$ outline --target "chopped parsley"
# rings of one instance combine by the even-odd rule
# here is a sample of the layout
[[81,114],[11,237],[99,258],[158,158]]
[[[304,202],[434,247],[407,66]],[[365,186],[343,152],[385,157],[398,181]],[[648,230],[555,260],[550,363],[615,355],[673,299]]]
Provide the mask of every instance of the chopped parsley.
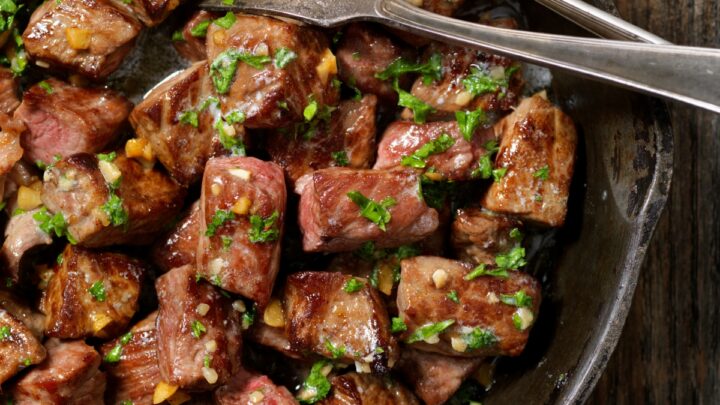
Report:
[[407,331],[407,326],[401,317],[393,317],[391,320],[391,333],[395,334],[398,333],[402,332]]
[[129,216],[128,212],[124,208],[122,199],[114,193],[112,193],[106,203],[102,205],[102,209],[106,214],[109,218],[110,222],[113,226],[118,226],[127,224],[129,220]]
[[445,320],[437,323],[426,325],[417,329],[406,339],[406,343],[410,344],[418,342],[427,340],[433,336],[438,335],[444,331],[456,322],[453,320]]
[[425,168],[427,164],[426,160],[430,155],[443,153],[449,149],[455,144],[455,140],[449,135],[444,132],[441,136],[424,144],[423,146],[418,149],[411,155],[402,157],[401,162],[402,166],[407,166],[415,168]]
[[232,237],[224,235],[221,236],[222,243],[222,247],[224,251],[228,251],[233,241]]
[[22,6],[17,6],[13,0],[0,0],[0,32],[4,32],[10,29],[13,25],[15,18],[15,14],[19,11]]
[[88,289],[88,291],[93,298],[94,299],[99,302],[104,302],[107,298],[105,287],[102,280],[98,280],[91,285]]
[[205,232],[205,236],[210,237],[214,236],[220,227],[227,222],[235,219],[235,215],[231,210],[226,210],[218,209],[213,215],[210,224],[209,223]]
[[258,243],[271,242],[277,240],[281,234],[276,224],[276,223],[279,218],[279,213],[276,209],[269,217],[263,218],[258,215],[251,215],[250,220],[251,228],[248,232],[248,239],[253,243]]
[[487,152],[479,159],[478,166],[471,173],[471,178],[476,178],[489,179],[493,174],[493,166],[492,157],[499,149],[498,145],[496,140],[491,140],[482,145]]
[[205,333],[207,332],[206,328],[200,321],[196,320],[193,320],[191,324],[191,332],[192,336],[198,339]]
[[549,176],[549,167],[550,166],[546,165],[545,166],[539,169],[533,173],[533,178],[538,178],[542,180],[547,180]]
[[202,21],[190,29],[190,32],[191,36],[196,37],[204,37],[207,35],[207,31],[210,24],[210,20],[204,20],[206,21]]
[[349,160],[347,154],[344,150],[340,150],[342,151],[332,152],[331,155],[337,166],[343,167],[348,166],[349,162]]
[[247,330],[250,326],[252,326],[254,322],[257,309],[255,305],[253,305],[250,309],[244,312],[241,319],[241,325],[243,330]]
[[386,67],[383,71],[376,74],[375,77],[382,80],[394,79],[406,73],[419,73],[423,76],[423,84],[428,85],[434,81],[440,80],[442,76],[442,58],[440,54],[434,53],[428,60],[426,63],[416,63],[400,58],[396,59]]
[[199,122],[198,112],[193,110],[188,110],[181,113],[178,118],[180,123],[184,124],[189,125],[195,128],[198,128]]
[[183,33],[181,30],[177,30],[175,31],[174,31],[171,37],[171,40],[175,42],[184,42],[185,40]]
[[506,89],[509,85],[510,77],[519,69],[519,65],[505,69],[503,77],[497,78],[491,77],[490,73],[482,70],[477,67],[472,67],[471,72],[467,77],[462,80],[464,88],[474,96],[489,93],[494,93],[502,89]]
[[[51,85],[47,82],[43,80],[44,81],[39,82],[38,85],[38,86],[44,90],[45,90],[46,94],[50,95],[53,94],[54,91]],[[0,2],[0,10],[2,7],[2,2]]]
[[467,349],[471,350],[475,350],[489,347],[497,343],[498,339],[492,331],[478,327],[476,327],[469,333],[461,335],[463,339],[467,344]]
[[503,167],[501,168],[493,169],[492,171],[492,175],[494,179],[495,182],[500,182],[507,172],[507,167]]
[[363,288],[364,284],[356,278],[352,277],[352,278],[348,279],[344,285],[343,287],[343,291],[347,293],[354,293],[359,291]]
[[129,400],[123,400],[120,405],[134,405],[133,401]]
[[435,112],[435,109],[423,101],[410,93],[400,88],[397,80],[394,81],[394,88],[399,96],[398,106],[406,107],[413,111],[413,119],[415,123],[420,124],[425,123],[428,114]]
[[123,346],[128,344],[132,338],[132,332],[128,332],[120,337],[119,343],[114,346],[106,355],[103,359],[105,363],[116,363],[120,361],[122,354],[122,350]]
[[509,233],[510,238],[514,239],[518,241],[523,241],[521,240],[525,237],[524,236],[522,232],[519,228],[515,227],[514,229],[513,227]]
[[203,361],[203,367],[208,368],[210,368],[211,364],[212,357],[209,355],[205,355]]
[[313,100],[312,99],[304,109],[303,114],[305,121],[308,122],[312,120],[315,116],[318,110],[318,105],[317,101]]
[[265,65],[271,62],[271,58],[266,55],[257,55],[241,52],[236,49],[228,49],[217,56],[210,66],[210,73],[214,86],[219,94],[223,94],[227,93],[234,78],[238,63],[241,61],[256,69],[263,69]]
[[322,360],[313,364],[309,375],[302,385],[302,398],[298,398],[302,404],[313,404],[325,398],[330,391],[331,385],[327,377],[322,371],[328,366],[331,366],[330,361]]
[[214,24],[219,26],[225,29],[228,29],[232,27],[236,21],[236,17],[233,12],[228,11],[223,17],[218,18],[213,21]]
[[298,57],[297,53],[288,48],[282,47],[277,49],[274,56],[274,65],[278,68],[284,68]]
[[525,260],[525,249],[519,246],[516,246],[507,253],[496,256],[495,261],[497,266],[502,269],[512,270],[516,270],[521,267],[525,266],[527,263]]
[[480,264],[472,271],[464,276],[465,281],[471,281],[481,276],[490,276],[503,278],[507,278],[508,274],[507,269],[503,268],[493,269],[487,269],[487,264]]
[[240,111],[232,111],[231,113],[227,114],[224,118],[225,122],[231,125],[238,124],[242,124],[246,120],[246,116],[244,112]]
[[335,346],[330,340],[326,339],[325,341],[325,345],[326,349],[330,352],[331,356],[333,359],[337,359],[341,357],[345,354],[346,348],[343,346]]
[[481,123],[485,123],[487,120],[486,114],[482,108],[470,112],[464,111],[457,111],[455,114],[459,129],[465,140],[470,142],[476,129]]
[[452,290],[446,295],[448,299],[459,305],[460,301],[458,294],[456,290]]
[[528,295],[522,290],[510,295],[502,294],[500,296],[500,301],[508,305],[514,306],[519,308],[532,306],[532,298]]
[[67,229],[67,224],[61,212],[59,212],[51,216],[46,207],[42,207],[39,211],[33,214],[33,219],[38,223],[38,227],[44,232],[49,235],[53,233],[58,237],[65,236],[71,244],[76,244],[77,242]]
[[11,330],[10,326],[5,325],[5,326],[0,327],[0,341],[3,341],[9,338],[11,334]]
[[391,214],[388,209],[389,208],[396,205],[397,201],[393,197],[389,196],[385,198],[379,203],[376,202],[366,197],[358,191],[352,191],[346,194],[350,200],[360,207],[361,210],[360,215],[374,223],[383,231],[386,231],[386,225],[391,221]]
[[98,161],[99,160],[108,162],[112,162],[116,159],[117,155],[114,151],[107,154],[103,154],[101,153],[97,154]]
[[[225,121],[222,119],[218,119],[213,127],[218,131],[219,135],[219,139],[221,144],[225,149],[230,151],[232,156],[246,156],[245,146],[240,136],[233,136],[229,134],[225,131]],[[228,116],[231,117],[232,113]]]

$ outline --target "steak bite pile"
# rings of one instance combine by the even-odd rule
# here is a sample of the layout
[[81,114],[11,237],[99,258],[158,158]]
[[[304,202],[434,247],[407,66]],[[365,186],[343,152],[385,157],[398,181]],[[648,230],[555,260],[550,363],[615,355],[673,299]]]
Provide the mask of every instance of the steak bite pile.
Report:
[[[181,2],[177,0],[48,0],[35,10],[22,36],[32,67],[53,68],[52,75],[29,86],[10,71],[0,68],[0,211],[3,239],[0,255],[0,399],[19,404],[354,404],[466,403],[465,388],[488,383],[480,374],[500,356],[521,356],[541,309],[541,284],[523,269],[529,262],[537,269],[536,243],[524,243],[524,237],[564,224],[578,139],[572,121],[542,93],[524,99],[521,65],[507,58],[418,38],[366,22],[327,31],[289,20],[254,15],[188,10],[171,38],[178,53],[190,62],[153,88],[134,106],[115,86],[124,80],[113,74],[109,88],[98,83],[117,69],[144,27],[158,26]],[[463,0],[412,2],[441,15],[459,15]],[[484,23],[514,27],[514,19],[495,20],[489,13],[478,18]]]

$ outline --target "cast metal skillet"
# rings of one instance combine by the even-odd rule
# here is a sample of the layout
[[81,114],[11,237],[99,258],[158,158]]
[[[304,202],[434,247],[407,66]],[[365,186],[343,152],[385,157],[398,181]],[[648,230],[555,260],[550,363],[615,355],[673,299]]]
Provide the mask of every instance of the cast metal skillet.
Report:
[[[543,249],[543,256],[532,262],[537,268],[527,270],[543,275],[544,297],[539,319],[533,329],[525,353],[518,358],[504,359],[497,366],[495,384],[483,400],[483,404],[508,404],[580,403],[591,393],[618,340],[630,306],[638,275],[649,241],[666,201],[672,173],[673,143],[667,109],[660,101],[624,90],[567,75],[554,71],[550,95],[575,120],[581,140],[566,226],[555,237],[545,241],[554,244],[555,248]],[[170,23],[151,31],[142,39],[131,58],[113,77],[114,84],[136,101],[153,86],[186,64],[175,53],[170,42]],[[531,2],[524,2],[524,7],[530,28],[538,31],[582,35],[573,25]],[[611,0],[597,0],[591,3],[607,11],[614,11]]]

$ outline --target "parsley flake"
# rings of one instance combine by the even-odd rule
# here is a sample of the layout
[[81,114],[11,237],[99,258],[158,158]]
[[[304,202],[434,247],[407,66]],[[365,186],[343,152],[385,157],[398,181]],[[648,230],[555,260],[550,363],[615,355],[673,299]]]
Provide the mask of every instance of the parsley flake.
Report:
[[349,162],[349,160],[347,154],[344,150],[340,150],[342,151],[332,152],[331,155],[337,166],[343,167],[348,166]]
[[235,219],[235,215],[231,210],[226,210],[218,209],[213,215],[210,224],[209,223],[205,232],[205,236],[210,237],[214,236],[220,227],[227,222]]
[[441,136],[424,144],[411,155],[402,157],[401,161],[401,165],[416,168],[425,168],[427,164],[426,160],[431,155],[443,153],[452,147],[455,143],[455,139],[444,132]]
[[325,398],[330,391],[331,385],[324,371],[326,367],[331,366],[330,362],[326,360],[322,360],[313,364],[310,373],[305,381],[303,382],[301,392],[299,399],[302,404],[313,404]]
[[459,129],[465,140],[470,142],[476,129],[481,123],[485,123],[487,121],[487,117],[483,109],[481,108],[471,112],[463,111],[457,111],[455,114]]
[[315,116],[318,110],[318,104],[315,100],[311,100],[305,108],[304,107],[303,115],[306,122],[310,122]]
[[102,205],[102,209],[108,217],[112,225],[117,227],[118,226],[127,224],[129,220],[129,216],[128,212],[124,208],[122,199],[114,193],[111,193],[109,198],[106,203]]
[[446,295],[448,299],[459,305],[460,301],[458,294],[456,290],[452,290]]
[[425,123],[428,114],[433,113],[436,111],[433,107],[429,105],[417,97],[399,87],[397,78],[394,83],[394,88],[399,96],[398,106],[406,107],[413,111],[413,119],[415,123],[420,124]]
[[44,232],[49,235],[53,233],[58,237],[65,236],[71,244],[76,244],[77,242],[67,229],[68,226],[61,212],[59,212],[51,216],[46,207],[42,207],[39,211],[33,214],[33,219],[38,223],[38,227]]
[[392,217],[388,209],[396,205],[397,201],[392,197],[389,196],[385,198],[379,203],[375,202],[357,191],[352,191],[346,194],[350,200],[360,207],[360,215],[374,223],[383,231],[386,231],[386,226],[390,221]]
[[210,23],[210,20],[206,20],[200,22],[196,25],[190,29],[190,32],[191,36],[199,38],[204,37],[207,35],[207,31],[209,27]]
[[325,345],[326,349],[330,352],[331,356],[333,359],[337,359],[341,357],[345,354],[346,348],[343,346],[335,346],[330,340],[326,339],[325,341]]
[[189,125],[195,128],[198,128],[199,122],[198,112],[193,110],[188,110],[181,113],[178,117],[179,122],[183,124]]
[[213,23],[225,29],[228,29],[232,27],[236,21],[236,17],[233,12],[228,11],[223,17],[218,18],[213,21]]
[[426,63],[415,63],[401,58],[397,58],[386,67],[383,71],[376,74],[375,77],[382,80],[394,79],[406,73],[419,73],[423,76],[423,84],[428,85],[434,81],[440,80],[442,76],[442,58],[440,54],[436,53],[430,57]]
[[426,325],[417,329],[406,339],[406,343],[410,344],[426,340],[436,335],[438,335],[444,331],[456,322],[453,320],[445,320],[437,323]]
[[402,332],[407,331],[407,326],[403,320],[402,318],[397,317],[393,317],[391,320],[391,333],[395,334],[398,333]]
[[[44,90],[45,90],[46,94],[50,95],[53,94],[54,91],[51,85],[47,82],[43,80],[43,81],[40,82],[39,81],[38,86]],[[1,3],[0,6],[2,5]]]
[[364,286],[364,284],[356,278],[352,277],[352,278],[348,279],[344,285],[343,287],[343,291],[347,293],[354,293],[360,291]]
[[476,327],[469,333],[461,335],[463,339],[467,344],[467,350],[475,350],[492,346],[498,342],[498,338],[492,331],[478,327]]
[[471,281],[481,276],[490,276],[503,278],[507,278],[508,274],[507,269],[503,268],[495,269],[487,269],[487,264],[480,264],[472,271],[464,276],[465,281]]
[[507,253],[496,256],[495,261],[497,266],[501,269],[512,270],[516,270],[521,267],[525,266],[527,263],[525,260],[525,249],[521,247],[516,246]]
[[91,285],[88,289],[88,291],[95,300],[99,302],[104,302],[107,297],[105,287],[102,280],[98,280]]
[[532,306],[532,298],[528,295],[522,290],[510,295],[502,294],[500,296],[500,301],[508,305],[514,306],[519,308]]
[[10,326],[5,325],[5,326],[0,327],[0,341],[3,341],[9,338],[10,338],[11,333],[11,329]]
[[219,94],[224,94],[228,92],[234,78],[238,64],[241,61],[256,69],[263,69],[265,65],[271,62],[271,58],[266,55],[257,55],[241,52],[236,49],[228,49],[217,56],[212,63],[210,67],[210,75],[216,89]]
[[116,158],[117,157],[117,153],[113,151],[107,154],[100,153],[98,154],[97,155],[98,160],[109,162],[113,162]]
[[283,47],[276,50],[274,57],[274,65],[278,68],[284,68],[298,57],[298,56],[295,52],[288,48]]
[[533,175],[534,178],[538,178],[542,180],[547,180],[549,177],[549,167],[550,166],[546,165],[534,172]]
[[248,232],[248,239],[253,243],[262,243],[275,241],[279,238],[280,232],[276,225],[276,223],[279,218],[279,213],[276,209],[269,217],[263,218],[258,215],[251,215],[250,220],[251,228]]
[[509,85],[510,77],[519,69],[519,65],[513,67],[504,69],[504,73],[502,77],[499,78],[491,76],[490,72],[482,70],[477,67],[472,67],[471,72],[467,77],[462,80],[464,88],[474,96],[489,93],[494,93],[500,90],[506,89]]
[[193,320],[191,324],[191,332],[192,336],[198,339],[205,333],[207,332],[206,328],[200,321],[196,320]]

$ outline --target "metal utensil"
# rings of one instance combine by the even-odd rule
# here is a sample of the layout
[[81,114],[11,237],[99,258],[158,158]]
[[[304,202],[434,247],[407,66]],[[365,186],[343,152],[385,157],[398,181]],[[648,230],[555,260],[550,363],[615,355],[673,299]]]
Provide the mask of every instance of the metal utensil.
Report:
[[496,28],[445,17],[420,9],[403,0],[237,0],[231,5],[225,4],[225,0],[205,0],[199,4],[201,8],[224,11],[231,10],[251,13],[289,17],[306,23],[327,27],[358,20],[373,21],[442,41],[505,55],[529,62],[570,71],[583,76],[608,82],[647,93],[680,101],[720,113],[720,50],[705,48],[636,43],[555,35]]
[[597,8],[581,0],[535,0],[539,3],[591,32],[601,37],[609,39],[658,44],[671,44],[670,42],[611,14]]

